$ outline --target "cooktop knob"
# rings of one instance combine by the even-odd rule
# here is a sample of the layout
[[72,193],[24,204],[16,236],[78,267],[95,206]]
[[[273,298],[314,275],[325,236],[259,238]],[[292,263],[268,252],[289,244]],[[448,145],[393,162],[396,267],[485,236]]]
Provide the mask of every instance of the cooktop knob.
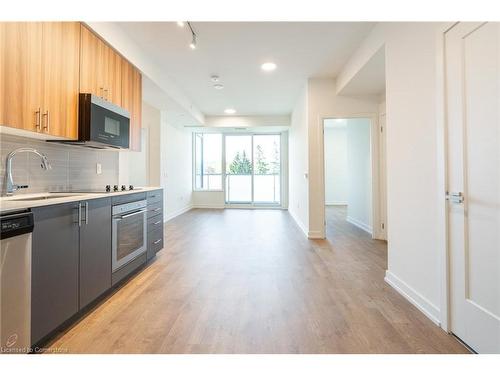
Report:
[[113,187],[113,191],[115,191],[115,192],[119,190],[118,185],[114,185]]
[[133,185],[129,185],[129,190],[134,190],[134,186]]
[[122,185],[121,188],[122,191],[125,191],[126,190],[126,186],[124,185]]
[[110,185],[106,185],[105,190],[106,192],[110,192],[111,190],[111,186]]

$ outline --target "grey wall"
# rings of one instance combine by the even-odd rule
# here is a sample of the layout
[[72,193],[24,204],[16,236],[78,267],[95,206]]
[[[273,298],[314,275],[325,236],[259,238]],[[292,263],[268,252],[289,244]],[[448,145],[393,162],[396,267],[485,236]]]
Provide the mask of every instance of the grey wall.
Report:
[[[33,147],[47,156],[52,166],[52,170],[46,171],[41,169],[39,159],[35,154],[17,154],[13,160],[13,175],[15,183],[21,185],[29,185],[28,189],[19,190],[16,194],[25,193],[33,193],[73,189],[80,190],[103,188],[107,184],[113,185],[118,184],[119,162],[119,153],[115,151],[105,151],[88,149],[80,147],[49,143],[39,140],[8,135],[0,134],[0,186],[3,195],[4,191],[6,166],[6,156],[13,150],[20,147]],[[100,175],[96,175],[96,163],[100,163],[103,171]]]

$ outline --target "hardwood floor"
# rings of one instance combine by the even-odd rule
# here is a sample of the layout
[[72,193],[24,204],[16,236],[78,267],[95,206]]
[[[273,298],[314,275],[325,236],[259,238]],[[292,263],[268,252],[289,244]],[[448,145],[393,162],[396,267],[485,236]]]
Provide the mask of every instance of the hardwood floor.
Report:
[[384,242],[371,240],[367,234],[346,222],[342,210],[328,209],[328,240],[312,241],[306,239],[286,210],[209,210],[195,209],[167,223],[165,249],[160,252],[156,260],[84,318],[51,343],[50,348],[75,353],[467,353],[464,347],[434,324],[383,281],[386,264],[386,247]]

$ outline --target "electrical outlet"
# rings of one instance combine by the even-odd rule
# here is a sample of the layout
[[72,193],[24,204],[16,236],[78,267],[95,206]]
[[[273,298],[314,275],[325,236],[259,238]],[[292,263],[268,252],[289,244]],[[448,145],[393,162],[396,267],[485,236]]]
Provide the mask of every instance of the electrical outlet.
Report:
[[102,174],[102,165],[100,163],[96,163],[96,174],[98,175]]

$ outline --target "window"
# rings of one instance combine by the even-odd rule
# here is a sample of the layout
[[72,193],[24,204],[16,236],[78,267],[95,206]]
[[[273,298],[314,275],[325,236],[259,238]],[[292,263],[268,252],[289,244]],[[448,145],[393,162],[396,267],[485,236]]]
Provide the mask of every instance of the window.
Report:
[[198,133],[194,133],[194,189],[207,191],[214,190],[222,191],[222,134]]

